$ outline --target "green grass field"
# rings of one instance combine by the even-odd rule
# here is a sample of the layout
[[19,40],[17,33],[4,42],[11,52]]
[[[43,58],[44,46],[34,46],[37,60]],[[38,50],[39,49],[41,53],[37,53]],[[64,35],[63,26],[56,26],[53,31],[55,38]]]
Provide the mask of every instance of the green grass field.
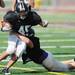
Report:
[[[69,28],[57,27],[53,27],[55,26],[51,27],[50,24],[47,28],[43,28],[38,26],[34,28],[36,32],[36,37],[37,35],[40,39],[41,45],[42,48],[53,53],[55,58],[59,60],[64,60],[71,59],[75,57],[75,32],[74,28]],[[60,73],[56,72],[49,72],[43,68],[43,67],[32,62],[30,62],[26,64],[23,65],[22,62],[18,61],[11,69],[11,71],[12,75],[75,75],[75,72]],[[7,41],[8,33],[4,32],[5,33],[1,32],[0,33],[0,54],[7,46]],[[0,71],[0,75],[2,75],[1,70],[2,70],[2,66],[6,64],[8,62],[6,61],[2,61],[4,62],[0,62],[0,69],[1,67]]]
[[[34,28],[36,32],[36,37],[37,35],[40,39],[41,44],[41,48],[43,48],[43,49],[53,53],[55,58],[59,60],[66,60],[71,59],[75,57],[75,25],[74,27],[70,27],[70,25],[66,25],[61,27],[61,25],[57,26],[58,25],[50,25],[46,28],[44,28],[37,26],[38,27],[34,27]],[[56,72],[49,72],[41,66],[32,62],[30,62],[26,64],[23,65],[21,61],[18,61],[11,69],[11,71],[12,75],[75,75],[75,72],[74,71],[72,72],[61,73],[60,71],[60,73]],[[40,13],[38,14],[42,14],[41,15],[43,19],[47,19],[50,23],[57,23],[62,22],[66,23],[70,22],[71,24],[71,22],[74,23],[75,21],[75,14],[69,13],[59,13],[61,14],[57,13],[53,14],[47,13]],[[1,32],[0,30],[0,54],[6,49],[7,45],[8,33],[6,32]],[[2,72],[1,71],[3,67],[7,62],[7,61],[3,61],[1,62],[0,63],[0,75],[2,75]],[[1,19],[3,15],[5,14],[2,14],[6,12],[0,12],[0,17]],[[7,60],[9,58],[5,59]],[[7,5],[8,7],[8,4]]]

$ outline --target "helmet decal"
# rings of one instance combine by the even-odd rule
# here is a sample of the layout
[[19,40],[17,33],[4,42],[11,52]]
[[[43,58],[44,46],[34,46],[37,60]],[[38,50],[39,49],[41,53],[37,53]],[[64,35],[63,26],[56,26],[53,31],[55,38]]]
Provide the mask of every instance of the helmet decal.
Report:
[[29,6],[26,4],[26,0],[18,0],[16,6],[16,11],[18,12],[23,11],[28,12],[29,10]]

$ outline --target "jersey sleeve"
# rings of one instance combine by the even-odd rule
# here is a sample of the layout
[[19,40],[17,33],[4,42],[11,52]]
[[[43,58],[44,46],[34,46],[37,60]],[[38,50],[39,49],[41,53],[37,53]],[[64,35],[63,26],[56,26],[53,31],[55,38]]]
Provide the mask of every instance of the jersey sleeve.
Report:
[[41,17],[35,12],[32,12],[32,26],[35,26],[40,24],[42,20],[41,21]]

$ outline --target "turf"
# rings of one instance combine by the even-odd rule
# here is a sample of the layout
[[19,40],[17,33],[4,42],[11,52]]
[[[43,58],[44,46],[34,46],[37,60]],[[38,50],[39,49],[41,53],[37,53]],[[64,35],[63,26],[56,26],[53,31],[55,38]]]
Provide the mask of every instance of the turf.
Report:
[[[45,49],[46,50],[53,53],[55,58],[59,60],[64,60],[71,59],[75,57],[75,27],[70,26],[72,27],[69,26],[71,25],[66,25],[61,27],[61,24],[60,26],[52,25],[51,24],[46,28],[38,27],[40,26],[34,27],[34,28],[36,32],[36,37],[37,35],[40,39],[41,44],[41,48]],[[74,70],[73,72],[60,73],[56,72],[49,72],[41,66],[36,64],[32,62],[30,62],[26,64],[23,65],[22,62],[17,62],[13,67],[12,69],[11,67],[11,71],[12,75],[75,75],[75,74]],[[68,13],[57,13],[53,14],[47,13],[49,14],[43,13],[39,13],[43,19],[46,19],[51,23],[68,22],[66,23],[70,22],[74,22],[75,20],[75,14],[70,13],[66,14]],[[8,34],[7,32],[0,32],[0,54],[5,50],[7,46],[7,42]],[[6,61],[2,61],[4,62],[0,62],[0,75],[2,75],[2,72],[1,72],[3,65],[4,65],[8,62]],[[0,12],[0,18],[2,18],[2,16],[3,16],[5,12],[3,13],[4,12]],[[67,47],[62,47],[65,46]],[[8,7],[8,4],[7,5]]]
[[[36,36],[40,37],[41,45],[42,48],[53,53],[55,58],[59,60],[65,60],[74,58],[73,54],[74,56],[75,54],[75,48],[69,47],[71,48],[61,48],[61,46],[74,46],[75,45],[75,41],[69,41],[71,39],[73,39],[74,40],[75,36],[74,37],[75,31],[75,30],[74,30],[71,28],[64,28],[64,29],[57,27],[57,30],[56,27],[51,27],[49,26],[45,29],[42,28],[41,30],[41,27],[34,27],[34,28],[36,32]],[[62,73],[58,73],[54,72],[56,73],[50,72],[49,72],[43,68],[43,67],[32,62],[26,63],[28,64],[23,65],[22,62],[18,62],[13,66],[16,67],[17,67],[15,71],[15,68],[12,68],[11,71],[12,75],[19,75],[17,74],[22,75],[74,75],[75,73],[75,72]],[[5,33],[0,32],[0,36],[1,34],[0,39],[0,47],[7,47],[7,41],[8,33],[4,32]],[[45,46],[56,46],[56,48],[48,48]],[[7,64],[5,63],[7,62],[1,62],[0,64],[3,65]],[[3,49],[1,48],[0,53],[5,49]],[[0,71],[0,74],[3,74],[1,72],[2,68]],[[50,40],[48,43],[47,40]],[[54,40],[56,41],[50,41],[52,40]],[[57,41],[55,40],[59,40],[59,41]],[[66,41],[64,41],[64,40],[68,40]],[[60,40],[63,40],[63,41],[62,41]],[[44,41],[45,40],[47,41]]]

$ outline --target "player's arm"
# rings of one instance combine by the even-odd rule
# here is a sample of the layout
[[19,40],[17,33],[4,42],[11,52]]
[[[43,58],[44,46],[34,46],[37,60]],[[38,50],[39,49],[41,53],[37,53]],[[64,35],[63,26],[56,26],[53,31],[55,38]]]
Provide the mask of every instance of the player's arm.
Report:
[[[31,40],[26,37],[15,32],[11,32],[16,35],[17,35],[17,37],[23,41],[31,48],[33,48],[33,44]],[[11,29],[11,24],[8,22],[2,21],[2,22],[1,26],[2,24],[1,30],[4,31],[9,31],[10,32],[12,28]]]
[[47,27],[49,23],[47,22],[49,21],[43,20],[42,20],[39,25],[43,27]]
[[4,7],[3,8],[5,7],[5,4],[3,0],[0,0],[0,7]]
[[47,27],[48,25],[48,21],[46,20],[42,20],[41,16],[36,12],[35,11],[31,11],[32,15],[31,17],[33,17],[33,26],[39,25],[43,27]]
[[14,11],[16,6],[16,0],[12,0],[12,11]]
[[32,41],[28,38],[24,36],[17,33],[16,34],[18,37],[20,39],[24,42],[30,47],[28,48],[33,48],[34,47]]
[[34,7],[34,0],[29,0],[29,4],[33,9]]

